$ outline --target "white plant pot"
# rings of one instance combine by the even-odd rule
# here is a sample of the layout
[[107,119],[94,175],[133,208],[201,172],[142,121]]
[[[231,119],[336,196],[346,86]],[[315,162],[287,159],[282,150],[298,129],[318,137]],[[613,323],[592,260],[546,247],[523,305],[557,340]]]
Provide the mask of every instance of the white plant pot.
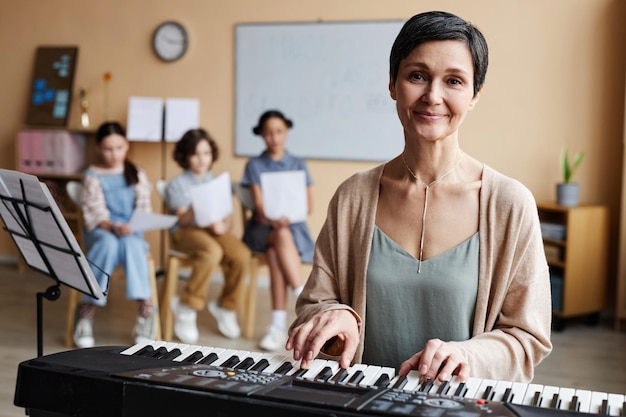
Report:
[[564,206],[571,207],[578,206],[579,202],[580,186],[578,183],[558,183],[557,186],[557,204]]

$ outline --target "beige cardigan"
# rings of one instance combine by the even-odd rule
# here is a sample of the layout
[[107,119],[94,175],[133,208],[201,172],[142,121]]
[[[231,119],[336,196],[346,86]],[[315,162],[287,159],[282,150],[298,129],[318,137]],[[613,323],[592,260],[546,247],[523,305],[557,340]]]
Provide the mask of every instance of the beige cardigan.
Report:
[[[543,247],[536,203],[530,191],[519,182],[503,175],[485,165],[483,169],[479,220],[480,240],[479,279],[474,324],[471,340],[456,342],[464,351],[473,377],[512,381],[530,382],[534,375],[534,369],[551,351],[551,297],[548,267]],[[297,317],[291,327],[308,320],[317,313],[332,309],[349,309],[358,317],[361,336],[365,329],[366,275],[374,227],[380,180],[385,165],[381,165],[371,170],[355,174],[339,186],[329,205],[326,220],[317,239],[313,267],[304,289],[296,304]],[[361,363],[364,343],[362,336],[353,363]],[[321,353],[320,357],[338,360],[338,357]]]

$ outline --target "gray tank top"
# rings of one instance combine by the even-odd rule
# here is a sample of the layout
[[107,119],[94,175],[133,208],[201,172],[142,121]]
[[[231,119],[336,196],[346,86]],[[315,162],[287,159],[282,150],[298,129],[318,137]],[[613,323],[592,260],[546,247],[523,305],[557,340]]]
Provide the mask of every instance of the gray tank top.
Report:
[[417,273],[419,261],[397,244],[376,226],[374,232],[367,273],[366,296],[365,337],[363,364],[386,366],[398,369],[401,363],[422,349],[426,341],[433,338],[438,338],[444,341],[458,341],[470,339],[478,286],[479,262],[479,232],[461,244],[443,253],[422,262],[421,273]]

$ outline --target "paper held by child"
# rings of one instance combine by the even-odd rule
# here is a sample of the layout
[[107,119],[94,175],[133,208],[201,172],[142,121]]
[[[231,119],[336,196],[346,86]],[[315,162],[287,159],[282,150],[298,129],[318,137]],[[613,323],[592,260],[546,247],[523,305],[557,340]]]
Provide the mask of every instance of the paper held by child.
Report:
[[205,227],[217,221],[221,221],[227,217],[233,212],[232,189],[229,172],[224,172],[212,180],[206,183],[192,187],[191,192],[191,202],[195,217],[196,224],[201,227]]
[[266,172],[261,174],[261,187],[264,204],[264,210],[266,217],[272,220],[276,220],[282,217],[288,218],[291,223],[306,222],[307,212],[307,197],[306,174],[302,169],[297,171]]

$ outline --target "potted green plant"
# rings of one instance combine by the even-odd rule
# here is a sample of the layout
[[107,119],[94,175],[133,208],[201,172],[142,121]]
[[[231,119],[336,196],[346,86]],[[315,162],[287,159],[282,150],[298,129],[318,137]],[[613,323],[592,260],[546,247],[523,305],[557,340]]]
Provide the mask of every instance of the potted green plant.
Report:
[[574,155],[573,160],[570,160],[567,148],[564,148],[561,154],[561,160],[562,182],[557,184],[557,204],[565,206],[577,206],[579,202],[580,186],[578,183],[572,181],[572,178],[577,169],[580,165],[584,157],[584,152],[581,151]]

